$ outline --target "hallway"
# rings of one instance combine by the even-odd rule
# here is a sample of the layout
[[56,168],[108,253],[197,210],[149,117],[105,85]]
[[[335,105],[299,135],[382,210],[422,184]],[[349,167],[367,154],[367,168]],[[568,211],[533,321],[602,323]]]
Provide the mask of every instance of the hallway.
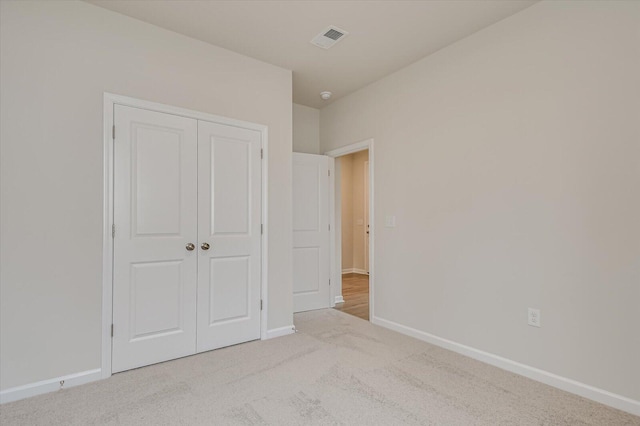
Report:
[[360,318],[369,321],[369,275],[349,273],[342,276],[342,292],[345,303],[336,304],[335,309]]

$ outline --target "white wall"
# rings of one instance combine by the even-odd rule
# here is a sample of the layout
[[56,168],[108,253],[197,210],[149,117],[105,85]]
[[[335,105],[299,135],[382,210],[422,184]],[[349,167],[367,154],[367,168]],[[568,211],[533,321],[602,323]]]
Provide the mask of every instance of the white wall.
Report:
[[2,389],[100,367],[101,319],[103,92],[115,93],[267,125],[269,129],[269,260],[268,329],[292,325],[291,196],[292,109],[291,72],[80,2],[1,2],[1,11],[1,174],[1,320],[0,363]]
[[317,109],[293,103],[293,151],[302,153],[319,154],[320,134],[319,136],[320,116],[320,111]]
[[[375,177],[376,245],[375,308],[376,316],[640,401],[640,115],[640,2],[542,2],[475,34],[322,109],[321,114],[321,146],[322,152],[369,138],[375,138]],[[542,328],[527,327],[527,307],[540,308]],[[397,216],[397,228],[384,228],[385,215]]]

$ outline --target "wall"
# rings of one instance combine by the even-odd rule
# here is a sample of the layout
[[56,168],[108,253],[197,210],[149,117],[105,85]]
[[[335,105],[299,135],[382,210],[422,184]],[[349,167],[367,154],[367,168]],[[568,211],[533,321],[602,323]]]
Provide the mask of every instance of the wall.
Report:
[[101,333],[103,142],[103,92],[110,92],[262,124],[269,125],[269,223],[268,329],[292,325],[291,196],[292,110],[291,72],[80,2],[1,2],[1,14],[1,179],[1,385],[3,389],[100,367]]
[[296,152],[314,154],[320,154],[319,141],[320,111],[317,109],[297,104],[293,104],[293,151]]
[[341,247],[342,259],[341,268],[343,272],[350,272],[354,267],[353,259],[354,255],[353,245],[354,237],[353,195],[353,155],[348,155],[336,158],[336,160],[339,164],[340,177],[341,199]]
[[[640,148],[640,2],[560,2],[541,2],[321,109],[321,148],[323,152],[372,137],[375,141],[375,316],[640,401]],[[540,308],[542,328],[527,327],[527,307]],[[383,227],[386,215],[396,215],[396,228]]]
[[366,230],[364,225],[365,221],[364,182],[365,163],[368,159],[368,151],[361,151],[353,154],[353,194],[352,198],[353,210],[353,217],[352,222],[354,227],[353,232],[353,268],[359,272],[365,272],[365,235]]
[[342,272],[365,272],[365,223],[364,218],[365,214],[364,201],[364,177],[365,163],[368,159],[368,150],[355,153],[336,158],[340,162],[341,206],[341,213],[342,263]]

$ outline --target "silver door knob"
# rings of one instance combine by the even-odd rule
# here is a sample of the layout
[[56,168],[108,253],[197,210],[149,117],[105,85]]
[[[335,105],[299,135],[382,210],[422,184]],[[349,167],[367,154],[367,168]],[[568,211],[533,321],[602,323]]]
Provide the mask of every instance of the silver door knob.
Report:
[[186,244],[186,250],[191,251],[193,251],[195,249],[195,245],[193,243],[190,243]]
[[207,242],[201,244],[201,249],[203,250],[207,250],[211,247],[210,246]]

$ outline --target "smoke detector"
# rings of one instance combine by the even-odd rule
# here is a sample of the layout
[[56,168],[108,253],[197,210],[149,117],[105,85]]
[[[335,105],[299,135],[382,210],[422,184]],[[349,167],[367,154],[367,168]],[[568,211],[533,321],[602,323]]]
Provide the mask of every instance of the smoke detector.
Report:
[[329,26],[319,34],[311,40],[311,43],[317,46],[322,48],[327,49],[331,47],[344,38],[349,33],[335,26]]
[[328,91],[324,91],[320,93],[321,98],[324,100],[328,100],[332,96],[332,92]]

